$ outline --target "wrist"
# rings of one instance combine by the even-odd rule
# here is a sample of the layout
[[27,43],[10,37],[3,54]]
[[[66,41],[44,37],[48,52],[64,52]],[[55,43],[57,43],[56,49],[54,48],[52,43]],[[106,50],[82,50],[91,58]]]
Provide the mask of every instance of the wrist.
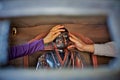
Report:
[[84,47],[84,51],[92,53],[94,53],[94,44],[89,44],[91,45],[87,45]]
[[47,44],[48,43],[46,39],[44,38],[43,40],[44,44]]

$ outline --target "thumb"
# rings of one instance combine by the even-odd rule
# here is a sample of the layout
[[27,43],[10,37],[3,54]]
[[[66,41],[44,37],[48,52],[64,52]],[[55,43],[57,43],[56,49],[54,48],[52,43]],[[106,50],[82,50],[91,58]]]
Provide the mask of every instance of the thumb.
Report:
[[75,45],[71,45],[66,48],[70,49],[75,48]]
[[77,41],[71,37],[69,39],[73,42],[75,43]]

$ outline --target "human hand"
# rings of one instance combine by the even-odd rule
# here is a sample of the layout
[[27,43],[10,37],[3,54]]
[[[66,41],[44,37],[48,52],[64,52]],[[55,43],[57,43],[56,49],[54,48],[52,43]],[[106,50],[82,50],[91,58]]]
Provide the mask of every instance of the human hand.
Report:
[[68,49],[72,48],[76,48],[81,51],[89,52],[93,53],[94,51],[94,44],[87,44],[81,40],[77,38],[77,37],[70,33],[69,34],[70,37],[68,38],[75,44],[70,45],[68,48]]
[[65,27],[61,25],[56,25],[56,26],[52,28],[45,38],[43,39],[44,43],[45,44],[46,44],[53,41],[59,34],[61,34],[62,31],[66,31],[63,29]]

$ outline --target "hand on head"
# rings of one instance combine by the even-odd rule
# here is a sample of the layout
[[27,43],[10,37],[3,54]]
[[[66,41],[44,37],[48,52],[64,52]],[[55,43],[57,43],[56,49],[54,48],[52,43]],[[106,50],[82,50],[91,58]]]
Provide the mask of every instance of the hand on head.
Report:
[[73,34],[69,33],[69,37],[70,35],[69,39],[75,44],[70,45],[68,48],[68,49],[75,48],[76,48],[81,51],[89,52],[93,53],[94,51],[94,45],[92,43],[91,45],[87,44],[75,36]]
[[[89,52],[93,53],[94,51],[94,44],[87,44],[75,36],[73,34],[69,33],[69,39],[75,44],[73,44],[67,47],[69,48],[67,49],[76,48],[81,51]],[[65,29],[62,29],[65,27],[61,25],[56,25],[56,26],[52,28],[45,38],[42,40],[44,40],[44,44],[51,42],[60,34],[61,34],[62,31],[65,31]]]
[[45,44],[51,42],[63,31],[65,31],[63,28],[65,27],[61,25],[56,25],[56,26],[52,28],[45,38],[43,39]]

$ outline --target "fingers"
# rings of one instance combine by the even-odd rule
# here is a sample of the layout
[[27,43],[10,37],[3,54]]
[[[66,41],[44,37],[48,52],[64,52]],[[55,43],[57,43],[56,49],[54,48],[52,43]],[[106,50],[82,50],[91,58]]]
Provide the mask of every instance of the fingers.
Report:
[[70,49],[75,48],[75,45],[71,45],[66,48]]
[[53,35],[53,39],[55,39],[58,35],[62,34],[59,32]]
[[64,28],[64,26],[58,25],[54,27],[50,30],[50,32],[53,36],[54,35],[60,32],[65,31],[63,28]]
[[50,30],[52,31],[53,31],[53,32],[62,28],[64,28],[64,26],[60,25],[58,25],[54,27]]
[[66,31],[63,29],[59,30],[58,30],[54,32],[53,33],[53,38],[55,38],[59,35],[60,35],[62,31]]
[[54,34],[60,33],[66,30],[63,29],[60,29],[55,31],[52,33]]
[[76,43],[76,40],[71,37],[68,38],[73,42]]
[[66,31],[62,28],[64,28],[64,26],[58,25],[54,27],[53,27],[48,34],[44,39],[44,43],[48,43],[53,41],[62,31]]
[[71,33],[69,33],[70,38],[77,40],[79,39]]
[[80,40],[75,36],[70,33],[69,34],[70,37],[69,38],[72,42],[76,43],[76,41]]
[[80,39],[79,39],[75,36],[73,34],[69,33],[71,40],[72,41],[76,43],[76,42],[85,43]]

